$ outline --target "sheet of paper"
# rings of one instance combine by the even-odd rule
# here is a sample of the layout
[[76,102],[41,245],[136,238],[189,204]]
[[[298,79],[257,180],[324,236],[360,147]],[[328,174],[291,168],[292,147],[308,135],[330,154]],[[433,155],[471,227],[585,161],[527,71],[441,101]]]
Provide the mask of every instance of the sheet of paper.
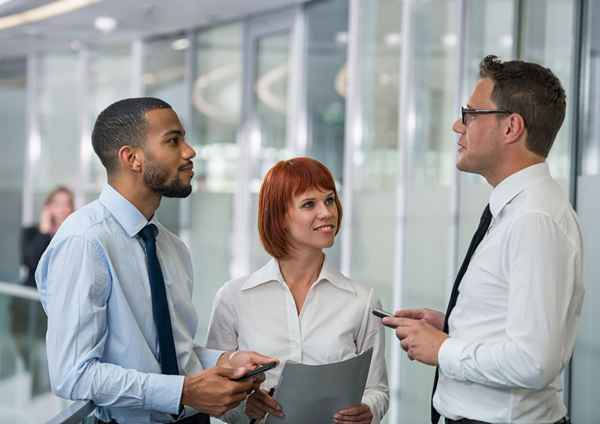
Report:
[[339,410],[352,405],[360,404],[368,375],[373,349],[369,350],[360,355],[345,361],[322,365],[306,365],[288,361],[285,365],[275,392],[274,398],[282,407],[286,417],[268,416],[266,424],[330,424],[335,413]]

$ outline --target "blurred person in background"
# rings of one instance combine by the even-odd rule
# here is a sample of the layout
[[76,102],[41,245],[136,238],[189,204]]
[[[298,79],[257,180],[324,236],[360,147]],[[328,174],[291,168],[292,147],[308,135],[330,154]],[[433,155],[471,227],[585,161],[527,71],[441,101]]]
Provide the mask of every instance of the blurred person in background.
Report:
[[43,253],[48,246],[52,238],[62,223],[74,210],[74,194],[70,189],[64,186],[59,186],[50,192],[46,198],[40,215],[40,219],[38,224],[23,229],[21,243],[22,265],[26,267],[26,276],[22,284],[31,287],[35,287],[35,272],[38,263]]
[[[361,282],[352,280],[343,275],[329,262],[323,250],[332,246],[341,224],[342,209],[331,172],[321,163],[306,156],[278,162],[265,176],[259,195],[258,228],[263,245],[272,258],[265,266],[250,275],[226,283],[216,295],[208,333],[207,346],[215,349],[234,350],[258,349],[283,361],[292,360],[311,365],[319,365],[346,360],[374,348],[362,403],[339,410],[333,417],[323,417],[334,423],[378,424],[388,410],[389,398],[383,329],[379,319],[372,315],[372,309],[381,307],[373,289]],[[246,422],[248,418],[261,419],[268,413],[279,416],[285,413],[271,396],[273,391],[256,390],[246,401],[245,409],[239,407],[226,415],[226,421],[235,423]],[[282,366],[267,372],[265,386],[272,389],[279,379]]]

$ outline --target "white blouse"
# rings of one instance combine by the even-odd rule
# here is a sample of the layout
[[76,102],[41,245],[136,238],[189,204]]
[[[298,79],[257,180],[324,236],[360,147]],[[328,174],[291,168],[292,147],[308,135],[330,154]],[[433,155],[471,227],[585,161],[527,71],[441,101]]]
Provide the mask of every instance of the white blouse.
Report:
[[[207,338],[207,347],[225,350],[250,350],[279,358],[282,364],[266,373],[266,380],[262,387],[267,389],[276,386],[285,361],[290,360],[311,365],[325,364],[349,359],[369,349],[374,348],[371,365],[362,402],[369,406],[374,417],[372,423],[378,423],[387,411],[389,403],[389,393],[385,360],[385,352],[383,328],[380,319],[372,315],[371,310],[380,307],[380,303],[374,296],[373,289],[345,277],[338,271],[328,266],[325,258],[320,275],[309,291],[299,316],[292,294],[283,278],[277,260],[273,259],[251,275],[227,282],[218,292],[215,298]],[[238,407],[221,419],[234,423],[244,422],[245,418],[242,408]]]

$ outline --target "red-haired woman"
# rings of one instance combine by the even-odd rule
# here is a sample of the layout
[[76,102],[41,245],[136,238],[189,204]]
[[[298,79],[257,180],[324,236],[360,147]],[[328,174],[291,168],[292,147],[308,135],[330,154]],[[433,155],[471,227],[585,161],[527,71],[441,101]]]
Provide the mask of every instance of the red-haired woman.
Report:
[[[301,157],[278,162],[265,176],[259,198],[258,227],[263,247],[274,258],[260,269],[248,276],[226,283],[216,295],[207,340],[207,347],[226,350],[256,350],[279,358],[282,362],[289,360],[314,365],[346,360],[369,349],[374,348],[371,366],[362,403],[340,410],[330,421],[337,423],[378,423],[387,411],[389,395],[384,354],[384,337],[380,320],[371,314],[371,310],[380,305],[371,288],[347,278],[329,264],[323,250],[333,245],[342,220],[342,209],[331,173],[323,164],[311,158]],[[257,391],[247,399],[244,412],[250,417],[260,419],[267,413],[281,415],[278,404],[264,391]],[[277,383],[282,366],[268,372],[263,387],[272,387]],[[246,422],[240,409],[223,418],[230,422]]]

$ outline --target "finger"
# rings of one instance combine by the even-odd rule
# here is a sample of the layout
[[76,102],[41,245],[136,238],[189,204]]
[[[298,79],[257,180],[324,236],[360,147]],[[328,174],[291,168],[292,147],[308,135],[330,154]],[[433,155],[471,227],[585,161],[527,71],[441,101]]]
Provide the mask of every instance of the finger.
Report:
[[406,340],[406,339],[401,341],[401,345],[402,349],[406,352],[408,352],[409,348],[409,344]]
[[361,405],[355,405],[348,407],[338,411],[335,416],[356,416],[360,415],[365,412],[365,406]]
[[247,404],[251,405],[253,408],[263,414],[266,413],[279,416],[283,416],[283,414],[277,403],[273,401],[273,403],[266,403],[264,397],[260,398],[256,396],[252,396],[252,399],[247,401]]
[[421,319],[423,318],[425,314],[425,310],[423,309],[403,309],[395,311],[394,316],[398,317],[414,319]]
[[362,414],[364,415],[356,416],[344,416],[341,418],[334,418],[334,422],[338,424],[355,424],[359,423],[370,424],[372,420],[372,415],[370,414]]
[[409,336],[409,331],[411,330],[405,327],[398,327],[395,329],[396,335],[400,340],[404,340],[405,338]]
[[279,363],[279,359],[261,354],[256,352],[247,352],[251,361],[255,364],[258,365],[264,365],[275,362],[275,363]]
[[218,367],[214,368],[216,374],[222,377],[227,378],[231,380],[235,380],[240,378],[244,376],[249,370],[245,367],[232,368]]

